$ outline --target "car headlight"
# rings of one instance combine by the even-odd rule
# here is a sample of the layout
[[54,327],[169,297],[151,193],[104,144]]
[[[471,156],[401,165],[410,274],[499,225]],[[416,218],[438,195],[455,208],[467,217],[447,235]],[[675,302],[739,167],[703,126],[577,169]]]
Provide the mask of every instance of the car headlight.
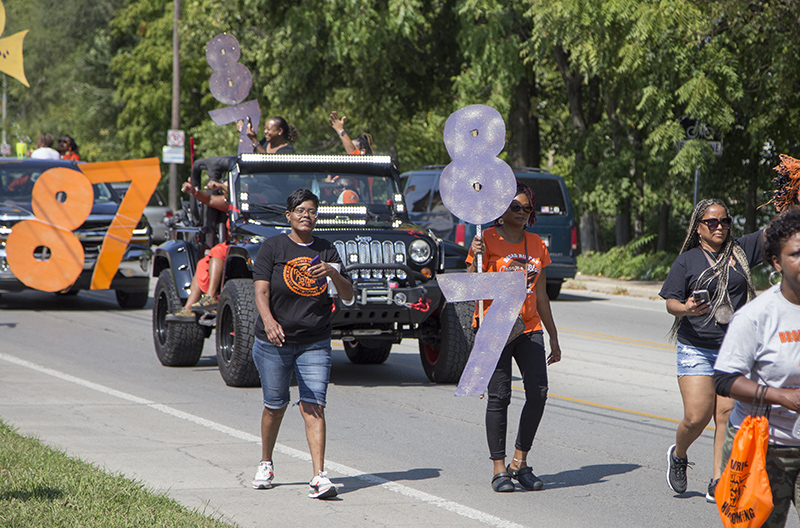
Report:
[[411,260],[420,265],[427,263],[431,259],[432,249],[429,243],[421,239],[417,239],[410,244],[408,252]]

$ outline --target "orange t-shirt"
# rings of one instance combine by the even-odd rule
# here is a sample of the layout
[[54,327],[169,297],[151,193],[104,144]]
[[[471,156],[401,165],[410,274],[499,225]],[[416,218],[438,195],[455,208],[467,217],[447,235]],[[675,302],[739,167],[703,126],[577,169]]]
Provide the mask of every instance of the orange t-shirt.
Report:
[[[482,236],[485,247],[483,258],[483,272],[523,271],[526,254],[526,241],[527,243],[527,294],[520,315],[525,325],[525,332],[533,331],[542,329],[541,320],[537,310],[536,286],[541,270],[551,263],[548,250],[542,239],[534,233],[525,232],[526,239],[516,244],[507,243],[499,234],[494,227],[483,230]],[[471,248],[466,260],[468,266],[474,260]],[[492,300],[484,300],[484,315],[491,304]],[[475,318],[478,314],[478,307],[476,301]]]

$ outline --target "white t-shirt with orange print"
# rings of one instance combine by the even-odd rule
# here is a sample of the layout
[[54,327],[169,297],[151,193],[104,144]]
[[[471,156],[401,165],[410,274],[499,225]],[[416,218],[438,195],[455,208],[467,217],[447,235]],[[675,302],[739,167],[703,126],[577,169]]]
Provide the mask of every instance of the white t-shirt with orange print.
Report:
[[[525,231],[525,240],[515,244],[510,244],[499,234],[495,228],[491,227],[483,231],[482,236],[485,248],[483,256],[483,272],[520,272],[525,269],[526,249],[527,242],[527,295],[520,314],[525,326],[525,332],[542,330],[541,319],[537,310],[536,285],[542,269],[551,263],[548,250],[544,242],[537,234]],[[466,260],[468,266],[474,260],[471,248]],[[484,305],[484,315],[491,304],[492,300],[485,300]],[[478,313],[478,304],[476,302],[475,316],[476,320]]]

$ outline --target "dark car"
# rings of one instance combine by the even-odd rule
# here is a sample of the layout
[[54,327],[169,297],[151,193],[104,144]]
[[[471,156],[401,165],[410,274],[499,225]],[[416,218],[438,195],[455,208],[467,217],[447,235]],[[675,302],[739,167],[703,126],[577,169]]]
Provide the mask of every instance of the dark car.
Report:
[[[342,339],[348,358],[355,363],[384,363],[394,344],[405,338],[417,338],[424,371],[433,382],[455,382],[460,378],[472,345],[471,316],[474,303],[446,303],[437,283],[437,276],[448,271],[448,253],[454,266],[462,265],[467,251],[451,243],[447,245],[428,230],[409,222],[394,162],[386,156],[325,156],[244,154],[239,157],[196,161],[196,166],[206,166],[212,179],[227,179],[230,201],[228,214],[203,210],[193,200],[188,204],[187,225],[173,227],[174,238],[156,249],[153,271],[158,280],[154,297],[153,324],[156,353],[164,366],[195,365],[202,352],[204,339],[215,325],[218,365],[226,384],[236,386],[257,385],[259,381],[251,356],[256,309],[253,297],[252,267],[262,240],[291,230],[285,215],[287,196],[297,189],[308,188],[321,198],[314,235],[328,240],[336,248],[356,290],[356,303],[347,307],[335,297],[331,337]],[[166,314],[178,310],[186,300],[197,260],[222,237],[217,235],[228,226],[229,242],[223,273],[223,283],[215,319],[200,315],[195,324],[166,322]],[[200,172],[193,169],[192,180],[196,187],[200,183]]]
[[[167,219],[173,215],[173,211],[169,207],[166,200],[157,189],[151,196],[144,210],[144,214],[147,218],[151,228],[151,238],[153,244],[159,244],[166,241],[168,228],[166,224]],[[114,182],[110,185],[122,199],[131,185],[126,182]]]
[[[537,223],[528,230],[539,235],[548,247],[552,262],[547,268],[547,294],[552,299],[558,298],[564,279],[575,277],[577,269],[577,232],[572,203],[564,181],[561,177],[537,168],[514,168],[515,177],[534,191]],[[439,192],[439,178],[444,166],[428,166],[401,174],[406,202],[409,208],[409,217],[414,223],[430,229],[438,236],[461,245],[468,245],[476,233],[476,225],[463,223],[443,205]]]
[[[80,172],[80,165],[72,161],[25,159],[0,159],[0,290],[17,291],[28,289],[12,272],[6,258],[6,240],[18,222],[35,218],[31,204],[33,188],[40,175],[49,169],[62,168]],[[83,289],[90,289],[93,272],[108,229],[116,215],[121,199],[107,183],[93,184],[94,198],[90,213],[82,225],[72,232],[80,242],[84,251],[83,269],[75,282],[59,293],[74,294]],[[135,229],[121,262],[111,281],[110,289],[115,291],[118,304],[124,308],[143,308],[149,297],[149,271],[152,255],[150,248],[150,227],[143,216]],[[42,261],[50,258],[49,248],[41,246],[34,250],[34,257]]]

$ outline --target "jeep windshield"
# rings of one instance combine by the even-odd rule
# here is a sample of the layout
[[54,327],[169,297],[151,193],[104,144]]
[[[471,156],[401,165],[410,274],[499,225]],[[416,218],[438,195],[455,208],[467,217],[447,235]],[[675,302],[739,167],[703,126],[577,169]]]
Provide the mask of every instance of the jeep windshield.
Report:
[[237,179],[238,207],[242,214],[254,219],[287,225],[285,216],[286,198],[297,189],[309,189],[319,197],[318,225],[383,222],[390,221],[392,217],[391,200],[397,200],[399,192],[394,179],[388,176],[365,175],[346,172],[325,172],[264,172],[245,174],[239,174]]

